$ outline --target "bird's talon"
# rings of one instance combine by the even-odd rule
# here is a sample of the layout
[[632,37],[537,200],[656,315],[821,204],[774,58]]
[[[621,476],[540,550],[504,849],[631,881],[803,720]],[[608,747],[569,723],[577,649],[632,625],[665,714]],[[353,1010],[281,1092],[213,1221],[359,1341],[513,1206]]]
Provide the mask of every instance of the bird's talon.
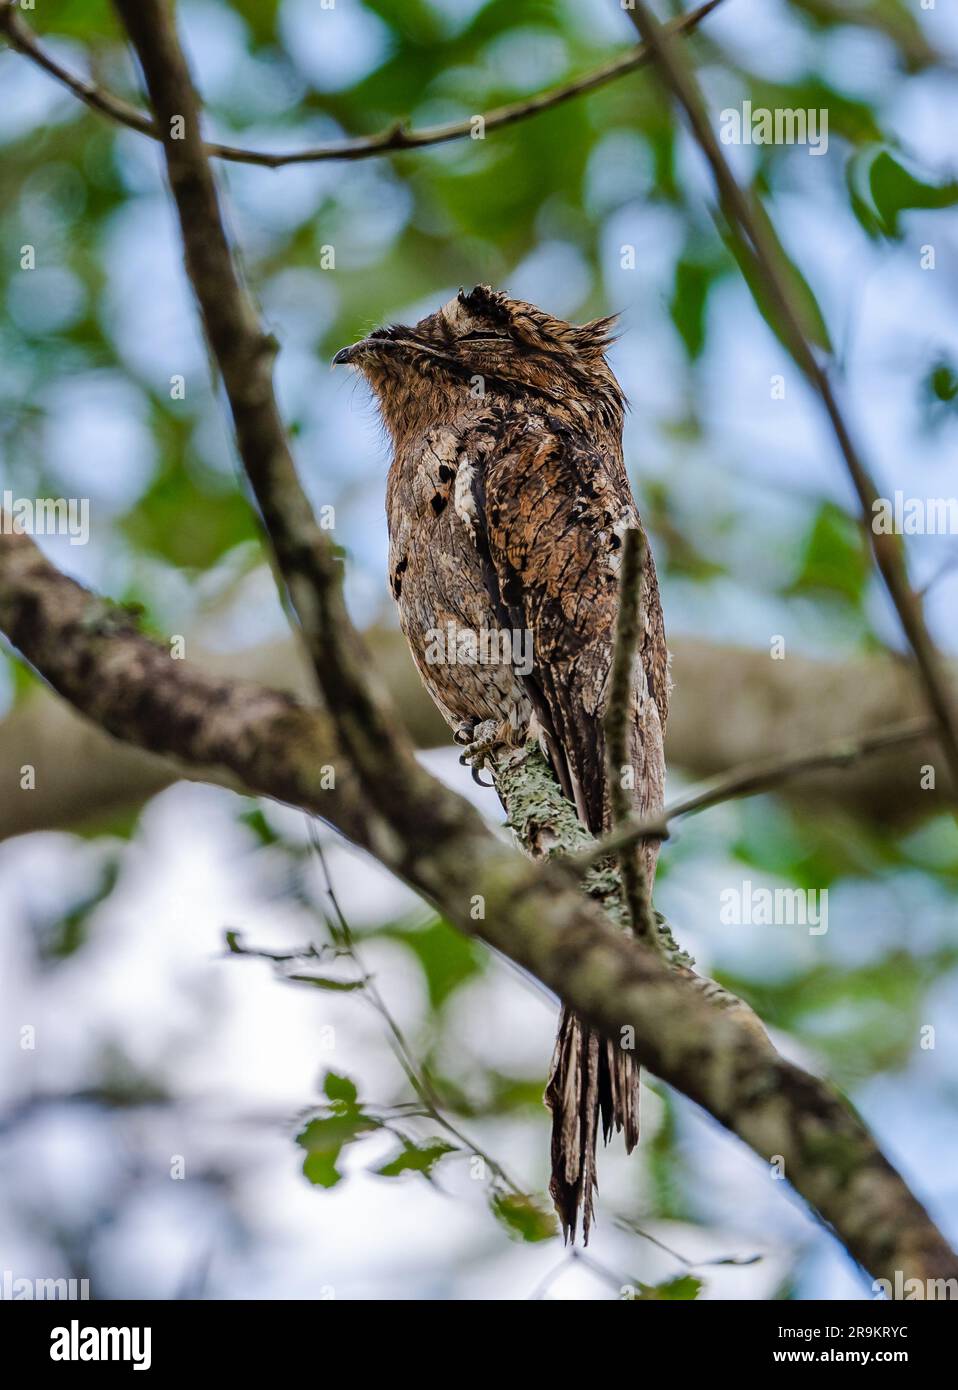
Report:
[[[480,786],[487,787],[494,784],[483,782],[478,775],[485,765],[489,754],[502,743],[499,727],[492,719],[480,722],[475,721],[470,731],[471,737],[460,754],[459,761],[461,765],[470,767],[474,781]],[[467,726],[465,720],[456,733],[462,733]]]

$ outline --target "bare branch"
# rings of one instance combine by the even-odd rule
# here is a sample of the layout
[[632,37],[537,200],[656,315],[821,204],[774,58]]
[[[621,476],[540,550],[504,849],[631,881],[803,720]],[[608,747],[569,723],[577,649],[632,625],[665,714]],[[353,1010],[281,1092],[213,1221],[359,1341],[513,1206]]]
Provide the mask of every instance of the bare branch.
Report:
[[646,838],[668,838],[670,823],[677,818],[705,810],[730,800],[777,789],[791,779],[829,768],[845,768],[866,757],[910,743],[922,741],[934,735],[937,729],[935,722],[927,718],[913,720],[855,738],[843,738],[811,752],[753,762],[736,768],[670,804],[658,815],[641,819],[628,818],[576,860],[577,866],[584,869]]
[[762,208],[753,208],[735,178],[716,137],[698,83],[679,49],[643,0],[631,0],[626,13],[654,56],[667,86],[684,111],[693,134],[711,168],[723,210],[732,232],[740,232],[748,255],[788,336],[791,354],[822,401],[859,502],[863,527],[868,537],[876,563],[913,652],[929,706],[938,723],[941,741],[954,786],[958,788],[958,721],[944,666],[926,625],[922,605],[910,586],[901,538],[876,533],[872,526],[880,494],[857,448],[828,377],[809,342],[790,289],[780,270],[780,261],[771,227]]
[[[466,119],[412,130],[399,120],[378,133],[293,151],[279,152],[258,151],[212,142],[204,144],[207,156],[275,169],[286,165],[339,160],[356,160],[423,148],[473,136],[477,115]],[[0,0],[0,29],[12,47],[49,74],[92,109],[155,140],[162,138],[150,116],[107,90],[72,73],[52,57],[18,13],[12,0]],[[599,88],[650,63],[651,56],[646,46],[640,46],[580,77],[517,102],[480,114],[486,132],[510,126]],[[670,24],[669,29],[676,34],[689,34],[722,0],[711,0]]]

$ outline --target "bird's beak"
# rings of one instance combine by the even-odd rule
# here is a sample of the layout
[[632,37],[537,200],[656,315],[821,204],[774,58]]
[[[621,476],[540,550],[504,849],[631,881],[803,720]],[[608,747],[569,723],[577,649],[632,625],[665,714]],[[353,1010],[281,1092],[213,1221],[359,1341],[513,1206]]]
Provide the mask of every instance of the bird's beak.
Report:
[[354,362],[363,349],[366,347],[366,340],[360,340],[359,342],[343,348],[336,353],[332,360],[331,366],[342,365],[348,365]]
[[342,349],[333,357],[331,365],[362,365],[364,358],[380,358],[384,355],[404,348],[408,345],[404,339],[396,339],[374,334]]

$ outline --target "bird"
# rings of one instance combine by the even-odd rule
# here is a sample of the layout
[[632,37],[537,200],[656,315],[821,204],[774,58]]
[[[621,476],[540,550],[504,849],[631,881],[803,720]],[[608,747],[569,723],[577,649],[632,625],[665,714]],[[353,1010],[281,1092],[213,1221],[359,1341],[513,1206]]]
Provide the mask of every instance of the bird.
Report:
[[[623,535],[642,526],[624,466],[622,436],[626,399],[607,361],[616,315],[574,325],[489,285],[475,285],[413,325],[391,324],[340,350],[332,361],[361,371],[374,396],[392,448],[386,490],[390,587],[403,633],[425,686],[475,769],[491,749],[537,739],[559,785],[588,831],[597,837],[611,825],[603,724],[612,663]],[[639,1068],[632,1053],[600,1037],[569,1008],[563,1007],[544,1100],[552,1115],[550,1191],[567,1241],[575,1241],[579,1219],[585,1244],[593,1224],[598,1126],[606,1142],[620,1130],[630,1153],[638,1141]],[[664,738],[670,695],[669,660],[654,560],[647,544],[641,588],[642,632],[633,661],[628,778],[635,813],[650,816],[663,805],[665,777]],[[659,842],[645,841],[639,851],[651,890]]]

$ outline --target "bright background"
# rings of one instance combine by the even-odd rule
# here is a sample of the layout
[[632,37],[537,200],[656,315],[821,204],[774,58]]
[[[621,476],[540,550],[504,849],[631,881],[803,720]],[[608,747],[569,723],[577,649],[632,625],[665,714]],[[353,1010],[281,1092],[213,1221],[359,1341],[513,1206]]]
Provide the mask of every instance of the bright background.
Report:
[[[300,814],[182,783],[111,826],[18,837],[0,847],[0,1267],[19,1277],[89,1276],[96,1296],[130,1297],[609,1298],[626,1282],[662,1283],[693,1269],[702,1297],[866,1298],[868,1283],[767,1167],[678,1096],[646,1088],[640,1153],[605,1153],[593,1265],[564,1259],[559,1239],[524,1240],[489,1208],[489,1187],[454,1153],[423,1174],[378,1175],[400,1143],[382,1130],[345,1144],[311,1184],[295,1136],[322,1103],[325,1073],[350,1078],[370,1113],[410,1098],[378,1017],[361,995],[281,982],[267,963],[226,954],[224,932],[273,951],[326,940],[324,879]],[[649,73],[640,73],[508,130],[402,156],[270,170],[220,164],[219,175],[246,276],[281,347],[276,379],[303,478],[316,505],[334,504],[355,620],[393,622],[385,584],[384,439],[362,384],[327,367],[336,349],[382,322],[416,319],[463,286],[488,281],[573,320],[622,311],[613,365],[631,401],[625,453],[661,571],[668,630],[766,648],[777,632],[793,651],[840,656],[900,643],[895,620],[868,566],[843,469],[818,407],[754,304],[710,218],[710,180]],[[194,313],[156,145],[89,112],[19,54],[0,52],[0,485],[16,494],[90,497],[91,544],[42,543],[63,568],[120,600],[142,603],[155,630],[194,634],[208,647],[251,646],[284,633]],[[758,186],[829,327],[854,428],[883,490],[921,497],[955,492],[958,234],[955,212],[958,23],[952,9],[874,0],[842,24],[837,0],[725,0],[693,46],[713,113],[737,104],[829,108],[829,149],[730,148],[737,173]],[[903,829],[792,810],[767,797],[700,816],[664,849],[656,898],[699,963],[756,1004],[785,1052],[842,1085],[950,1236],[958,1239],[958,956],[955,825],[942,819]],[[377,130],[402,115],[414,126],[469,116],[589,69],[635,38],[614,0],[335,0],[188,0],[177,7],[214,138],[278,150]],[[372,862],[323,831],[333,885],[384,997],[460,1123],[532,1195],[547,1186],[548,1122],[539,1102],[554,1031],[555,1003],[484,950],[464,943]],[[110,7],[97,0],[45,0],[34,20],[62,61],[137,99]],[[829,890],[829,931],[720,925],[720,893],[743,882]],[[909,559],[938,642],[955,653],[956,538],[910,537]],[[495,798],[474,788],[450,749],[433,751],[425,761],[498,820]],[[31,697],[31,681],[0,656],[0,709]],[[169,399],[171,375],[186,376],[186,400]],[[36,246],[37,269],[19,269],[22,245]],[[631,1221],[684,1259],[617,1225]],[[404,1132],[428,1140],[437,1127],[410,1121]],[[36,1050],[20,1049],[22,1025],[36,1027]],[[320,270],[320,248],[333,245],[336,269]],[[926,1024],[937,1029],[934,1051],[918,1045]],[[185,1160],[186,1180],[170,1180],[173,1155]]]

